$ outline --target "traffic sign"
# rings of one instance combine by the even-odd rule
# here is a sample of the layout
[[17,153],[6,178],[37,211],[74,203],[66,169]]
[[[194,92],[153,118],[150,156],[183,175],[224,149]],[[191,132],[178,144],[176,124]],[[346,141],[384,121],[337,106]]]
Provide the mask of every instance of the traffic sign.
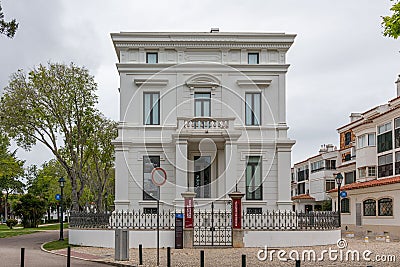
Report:
[[342,198],[346,198],[347,196],[347,192],[346,191],[342,191],[341,190],[340,195]]
[[60,194],[56,194],[55,197],[56,200],[59,201],[61,200],[61,195]]
[[167,175],[165,170],[164,169],[160,167],[157,167],[153,169],[151,174],[152,180],[152,181],[155,185],[159,187],[165,184],[165,183],[167,179]]

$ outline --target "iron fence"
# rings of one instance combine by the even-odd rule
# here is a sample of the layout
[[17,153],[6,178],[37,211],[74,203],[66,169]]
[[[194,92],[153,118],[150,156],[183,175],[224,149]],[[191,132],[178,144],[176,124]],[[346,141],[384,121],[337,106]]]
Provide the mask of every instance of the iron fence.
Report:
[[103,213],[81,212],[71,212],[70,215],[70,220],[69,227],[74,228],[110,228],[109,220],[111,215],[113,214],[109,213]]
[[323,230],[336,229],[338,225],[338,213],[330,211],[318,212],[307,212],[309,213],[288,211],[274,210],[256,214],[250,214],[243,212],[242,217],[242,228],[249,230],[270,230],[274,231],[293,230]]

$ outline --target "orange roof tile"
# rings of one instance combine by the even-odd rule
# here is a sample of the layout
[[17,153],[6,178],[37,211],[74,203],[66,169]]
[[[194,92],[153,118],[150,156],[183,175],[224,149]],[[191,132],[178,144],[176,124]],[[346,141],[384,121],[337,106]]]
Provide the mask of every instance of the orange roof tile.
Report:
[[[364,188],[373,187],[391,184],[400,183],[400,176],[398,176],[394,177],[386,178],[374,180],[363,182],[357,182],[342,186],[341,185],[341,190],[350,190]],[[338,189],[333,189],[328,191],[330,193],[338,191],[336,190]]]
[[294,196],[293,195],[292,200],[302,199],[315,200],[315,198],[310,196],[309,194],[300,194],[302,195]]

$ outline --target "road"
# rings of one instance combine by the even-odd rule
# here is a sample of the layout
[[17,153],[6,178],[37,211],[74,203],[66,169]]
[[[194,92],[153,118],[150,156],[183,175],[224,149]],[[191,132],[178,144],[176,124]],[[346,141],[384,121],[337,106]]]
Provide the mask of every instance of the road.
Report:
[[[0,267],[9,267],[20,266],[20,261],[21,247],[25,247],[25,267],[51,267],[66,266],[66,257],[43,252],[40,248],[43,243],[50,241],[57,240],[59,236],[59,231],[45,231],[8,238],[0,238]],[[103,264],[80,260],[75,259],[71,259],[71,267],[99,267],[108,266]],[[68,236],[65,233],[64,236]]]

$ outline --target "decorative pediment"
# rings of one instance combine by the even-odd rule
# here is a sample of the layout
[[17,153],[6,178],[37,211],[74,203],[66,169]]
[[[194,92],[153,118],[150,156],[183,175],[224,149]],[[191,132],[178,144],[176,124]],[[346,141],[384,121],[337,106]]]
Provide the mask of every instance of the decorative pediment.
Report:
[[208,88],[215,89],[221,85],[221,83],[219,79],[212,75],[208,74],[196,74],[191,77],[186,81],[186,85],[191,89],[200,88]]
[[164,86],[168,84],[168,80],[166,79],[134,79],[134,83],[138,86],[143,86],[141,85],[147,86],[145,85],[152,86]]
[[265,88],[269,86],[271,84],[272,80],[252,80],[246,79],[248,80],[237,80],[238,87],[239,86],[244,86],[248,87],[249,86],[258,86],[260,88]]

